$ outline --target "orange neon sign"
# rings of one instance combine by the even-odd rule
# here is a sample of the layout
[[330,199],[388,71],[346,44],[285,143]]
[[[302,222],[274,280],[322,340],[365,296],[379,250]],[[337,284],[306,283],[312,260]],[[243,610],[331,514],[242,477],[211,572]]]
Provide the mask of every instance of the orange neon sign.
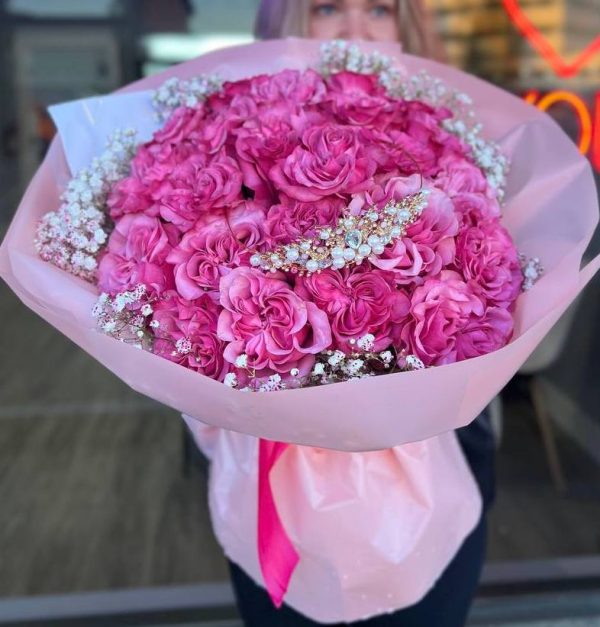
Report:
[[574,112],[579,125],[579,135],[577,141],[578,147],[582,154],[589,155],[591,161],[595,168],[600,172],[600,92],[596,93],[594,106],[592,111],[580,96],[567,90],[555,90],[542,95],[537,90],[530,90],[523,95],[525,101],[546,112],[557,104],[564,104],[569,106]]

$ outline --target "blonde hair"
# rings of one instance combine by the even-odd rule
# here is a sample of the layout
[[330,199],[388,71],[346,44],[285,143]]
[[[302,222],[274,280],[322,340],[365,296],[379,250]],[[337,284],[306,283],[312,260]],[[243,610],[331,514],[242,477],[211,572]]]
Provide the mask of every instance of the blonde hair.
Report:
[[[398,8],[399,38],[406,52],[428,58],[443,61],[445,57],[441,42],[434,29],[431,16],[423,0],[398,0],[397,4]],[[308,23],[311,0],[261,0],[255,23],[255,36],[260,39],[273,39],[291,36],[304,37],[308,32]]]

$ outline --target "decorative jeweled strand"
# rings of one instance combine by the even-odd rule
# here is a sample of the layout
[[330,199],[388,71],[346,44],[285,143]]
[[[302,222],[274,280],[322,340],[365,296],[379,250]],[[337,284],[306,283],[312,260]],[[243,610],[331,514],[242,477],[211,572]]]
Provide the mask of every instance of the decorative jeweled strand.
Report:
[[313,238],[304,237],[267,252],[253,254],[250,259],[251,265],[266,271],[275,272],[279,270],[287,271],[301,275],[311,274],[330,267],[337,269],[359,264],[366,258],[383,254],[385,246],[405,236],[407,228],[416,221],[426,206],[429,190],[423,190],[407,197],[398,202],[394,201],[388,203],[382,209],[372,206],[356,217],[346,212],[334,226],[322,226]]

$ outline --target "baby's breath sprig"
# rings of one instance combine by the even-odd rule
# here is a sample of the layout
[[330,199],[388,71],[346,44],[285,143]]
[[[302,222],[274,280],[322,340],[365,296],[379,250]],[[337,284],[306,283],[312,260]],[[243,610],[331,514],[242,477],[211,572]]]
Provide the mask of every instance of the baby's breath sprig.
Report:
[[[266,376],[257,377],[255,370],[239,366],[239,373],[233,372],[228,373],[224,379],[224,384],[229,387],[245,392],[268,392],[286,389],[289,387],[299,387],[299,385],[288,385],[282,378],[280,374],[276,373]],[[246,379],[246,385],[240,388],[240,373],[245,371],[244,381]]]
[[498,144],[483,138],[481,134],[483,125],[477,124],[469,127],[460,119],[453,118],[444,121],[442,125],[447,131],[458,137],[468,145],[471,150],[471,154],[476,164],[483,172],[489,184],[494,191],[499,202],[504,201],[507,177],[510,169],[510,161],[507,156],[503,154]]
[[323,76],[328,77],[336,73],[347,71],[369,75],[387,73],[401,77],[402,73],[393,63],[390,58],[376,51],[368,53],[363,51],[357,44],[347,42],[343,40],[333,40],[322,44],[320,51],[320,58],[318,70]]
[[92,311],[92,316],[96,318],[98,330],[122,342],[129,343],[140,349],[151,350],[155,334],[154,329],[158,327],[157,321],[150,321],[154,309],[153,305],[157,299],[149,295],[145,285],[139,284],[133,290],[125,291],[112,296],[106,293],[101,294]]
[[[288,386],[282,378],[280,374],[275,373],[267,376],[259,376],[255,368],[248,364],[248,355],[245,353],[238,355],[234,362],[237,372],[230,372],[225,376],[224,383],[226,386],[246,392],[265,392],[286,389],[289,387],[299,387],[296,385],[292,385]],[[292,369],[290,373],[291,377],[297,377],[299,373],[298,369]],[[245,387],[240,387],[240,379],[246,382]]]
[[145,284],[138,284],[134,289],[121,292],[113,296],[106,293],[102,293],[93,308],[92,315],[97,321],[97,328],[104,333],[120,341],[132,344],[137,348],[155,352],[155,341],[160,339],[162,356],[180,357],[190,356],[194,349],[193,341],[187,337],[181,337],[175,340],[167,333],[163,333],[159,321],[153,315],[161,298],[155,295],[148,294]]
[[[226,375],[224,382],[226,386],[246,392],[264,392],[324,385],[349,381],[355,381],[378,375],[424,369],[424,364],[416,355],[408,354],[404,351],[397,352],[394,346],[382,351],[374,351],[375,335],[368,333],[357,339],[350,339],[349,344],[353,347],[350,353],[339,350],[328,350],[318,354],[311,370],[307,375],[301,376],[298,368],[293,368],[285,379],[279,374],[261,375],[248,366],[248,355],[240,354],[234,362],[238,372]],[[240,388],[242,380],[246,383]]]
[[422,360],[415,355],[411,354],[407,354],[405,351],[401,351],[398,356],[396,362],[398,367],[400,371],[404,372],[418,370],[422,370],[426,368]]
[[106,201],[113,184],[128,174],[131,160],[134,156],[136,147],[135,129],[117,130],[108,140],[106,149],[100,156],[92,161],[90,167],[82,170],[69,182],[66,190],[61,197],[62,203],[58,210],[45,214],[38,223],[35,244],[36,250],[42,259],[88,281],[94,281],[97,268],[97,258],[107,241],[112,225],[106,210]]
[[522,286],[522,292],[529,291],[544,274],[544,269],[540,259],[536,257],[530,258],[523,254],[519,254],[519,258],[521,265],[521,270],[524,278]]
[[318,355],[307,383],[309,385],[324,385],[346,381],[353,381],[383,374],[424,369],[424,364],[416,355],[406,354],[405,350],[398,353],[394,347],[378,352],[374,352],[375,338],[372,334],[367,334],[356,340],[351,340],[350,344],[357,348],[349,354],[339,350],[330,350]]
[[393,348],[377,352],[373,351],[375,338],[372,334],[367,334],[356,340],[351,340],[350,344],[356,348],[349,353],[338,350],[329,350],[319,354],[307,381],[307,385],[323,385],[346,381],[354,381],[386,373],[390,373],[396,371],[396,354]]
[[187,79],[181,79],[174,77],[167,79],[158,89],[153,92],[152,100],[158,121],[164,122],[175,109],[182,106],[193,108],[197,106],[211,95],[220,91],[223,86],[223,79],[216,75],[203,75]]

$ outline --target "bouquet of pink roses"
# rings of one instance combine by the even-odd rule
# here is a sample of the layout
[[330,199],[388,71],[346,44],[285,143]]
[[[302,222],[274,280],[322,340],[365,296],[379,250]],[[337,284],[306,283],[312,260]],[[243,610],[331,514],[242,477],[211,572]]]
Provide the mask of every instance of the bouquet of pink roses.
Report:
[[365,55],[354,60],[347,45],[326,48],[320,72],[291,70],[229,82],[220,89],[214,76],[196,86],[171,82],[157,92],[167,104],[165,125],[124,159],[128,175],[104,188],[95,206],[102,215],[87,215],[75,185],[86,191],[90,185],[78,178],[71,184],[76,199],[42,219],[37,243],[42,258],[94,282],[103,293],[97,311],[102,331],[146,346],[153,352],[233,387],[262,391],[360,378],[397,369],[439,365],[485,354],[506,345],[513,331],[512,309],[524,281],[516,247],[499,218],[507,161],[493,144],[480,140],[464,96],[438,92],[441,85],[422,75],[407,88],[400,72],[393,73],[378,56]]
[[[55,206],[45,214],[27,196],[3,247],[4,275],[25,301],[135,387],[185,412],[199,443],[213,459],[211,510],[217,534],[227,553],[267,587],[277,605],[284,599],[318,621],[353,620],[414,603],[428,590],[478,520],[479,496],[450,430],[470,421],[510,377],[597,268],[598,260],[579,278],[580,257],[595,225],[593,187],[583,161],[548,119],[510,96],[465,75],[431,63],[431,72],[411,72],[410,65],[428,63],[405,56],[399,64],[371,49],[339,43],[323,45],[315,62],[313,43],[292,41],[252,45],[252,67],[242,50],[224,51],[180,68],[153,93],[141,91],[57,107],[54,113],[73,175]],[[59,167],[56,142],[28,195],[52,186],[50,166]],[[573,171],[555,184],[551,198],[540,185],[543,175]],[[576,193],[583,209],[574,218],[562,198]],[[111,130],[108,148],[98,155],[97,144],[105,130]],[[485,135],[481,122],[496,122],[502,131]],[[321,448],[287,447],[294,443],[362,453],[324,452]],[[477,106],[491,94],[499,98],[491,108]],[[393,515],[383,519],[377,506],[385,501]],[[381,545],[366,530],[380,524]],[[554,161],[546,155],[549,145],[559,149]],[[248,529],[256,530],[257,542],[247,542]],[[228,431],[202,427],[200,420]]]

